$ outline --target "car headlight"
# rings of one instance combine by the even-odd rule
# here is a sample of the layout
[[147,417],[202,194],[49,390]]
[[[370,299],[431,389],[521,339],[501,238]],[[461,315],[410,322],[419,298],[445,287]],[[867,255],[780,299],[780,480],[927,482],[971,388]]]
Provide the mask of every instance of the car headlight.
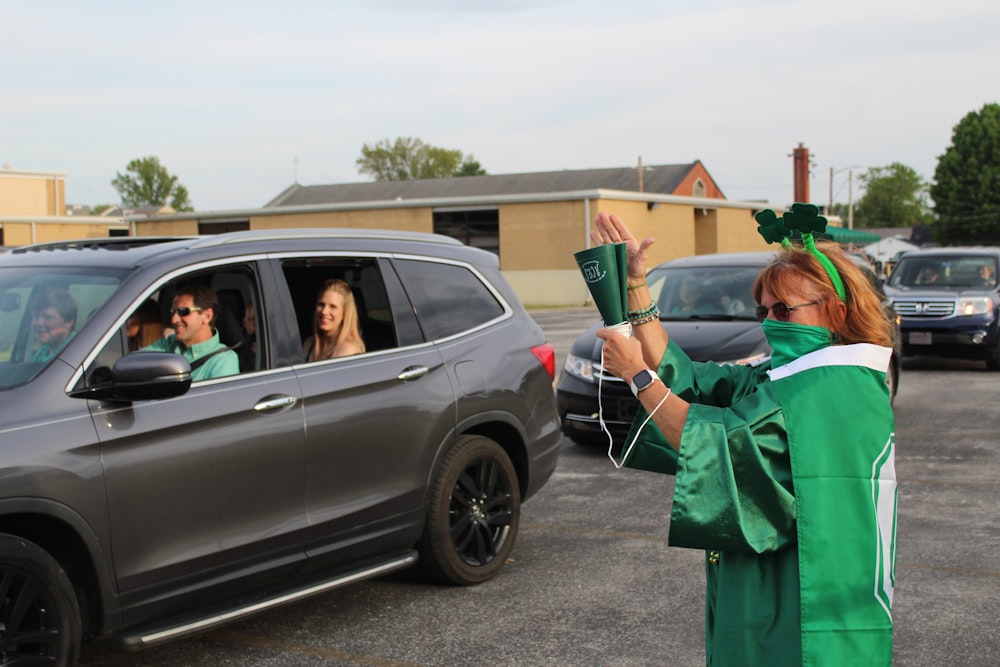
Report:
[[564,370],[571,375],[590,382],[594,382],[594,364],[592,360],[576,356],[568,353],[564,365]]
[[975,297],[971,298],[966,298],[958,300],[957,315],[979,315],[991,312],[993,305],[991,300],[987,297]]

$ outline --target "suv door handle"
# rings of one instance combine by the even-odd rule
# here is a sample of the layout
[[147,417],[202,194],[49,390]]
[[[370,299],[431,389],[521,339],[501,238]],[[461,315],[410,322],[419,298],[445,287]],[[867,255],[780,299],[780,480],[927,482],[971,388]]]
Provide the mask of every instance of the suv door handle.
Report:
[[426,375],[429,371],[428,367],[420,366],[413,366],[405,369],[398,375],[398,379],[405,381],[416,380]]
[[294,406],[297,402],[297,398],[293,396],[277,396],[263,399],[254,405],[253,409],[257,412],[266,412],[273,411]]

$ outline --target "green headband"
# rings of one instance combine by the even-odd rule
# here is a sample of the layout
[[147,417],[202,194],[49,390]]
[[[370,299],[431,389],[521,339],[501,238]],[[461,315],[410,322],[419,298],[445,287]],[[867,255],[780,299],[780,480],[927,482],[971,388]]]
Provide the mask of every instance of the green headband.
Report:
[[784,248],[793,247],[789,238],[795,230],[800,233],[804,248],[818,260],[828,275],[841,301],[846,302],[846,293],[842,279],[831,260],[816,247],[813,234],[825,232],[827,219],[821,216],[817,205],[802,203],[794,203],[789,211],[786,211],[782,217],[778,217],[772,210],[766,209],[759,212],[754,216],[759,225],[758,231],[768,243],[779,242]]

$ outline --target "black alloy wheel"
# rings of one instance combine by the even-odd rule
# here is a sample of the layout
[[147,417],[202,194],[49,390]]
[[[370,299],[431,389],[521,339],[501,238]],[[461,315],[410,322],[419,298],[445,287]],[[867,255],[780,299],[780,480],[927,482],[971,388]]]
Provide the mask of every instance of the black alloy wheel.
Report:
[[480,583],[494,577],[506,561],[514,545],[519,523],[520,495],[518,480],[510,459],[501,446],[489,438],[474,435],[462,437],[446,455],[431,489],[425,532],[418,546],[424,570],[434,578],[447,583],[466,585]]
[[0,534],[0,665],[74,665],[78,657],[81,635],[79,606],[71,584],[60,565],[44,550],[32,543],[13,535]]

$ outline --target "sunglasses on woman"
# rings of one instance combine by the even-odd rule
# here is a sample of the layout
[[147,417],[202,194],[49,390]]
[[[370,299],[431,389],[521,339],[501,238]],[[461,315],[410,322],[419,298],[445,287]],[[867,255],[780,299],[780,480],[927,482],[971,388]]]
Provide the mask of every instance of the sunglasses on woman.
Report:
[[760,305],[756,307],[756,316],[759,322],[763,322],[768,316],[769,311],[773,313],[775,317],[778,321],[787,322],[791,312],[799,308],[816,305],[822,302],[819,299],[811,302],[790,306],[780,301],[776,302],[770,306],[766,306]]

